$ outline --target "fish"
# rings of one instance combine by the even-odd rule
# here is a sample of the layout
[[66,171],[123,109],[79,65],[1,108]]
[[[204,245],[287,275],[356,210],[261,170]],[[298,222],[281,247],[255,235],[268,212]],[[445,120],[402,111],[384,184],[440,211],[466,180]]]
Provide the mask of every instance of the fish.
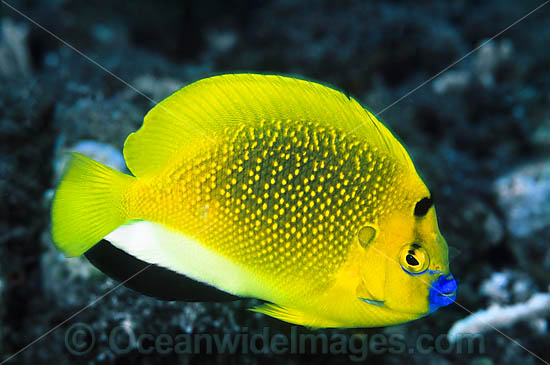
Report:
[[257,298],[263,303],[249,309],[289,323],[315,328],[357,328],[387,326],[418,319],[454,302],[458,285],[450,272],[447,243],[440,231],[431,194],[417,172],[406,149],[380,120],[352,97],[323,84],[279,75],[225,74],[194,81],[160,102],[147,113],[140,129],[127,137],[122,153],[131,175],[116,171],[81,154],[74,153],[56,191],[52,206],[52,239],[57,248],[70,257],[84,255],[97,267],[137,291],[166,300],[200,301]]

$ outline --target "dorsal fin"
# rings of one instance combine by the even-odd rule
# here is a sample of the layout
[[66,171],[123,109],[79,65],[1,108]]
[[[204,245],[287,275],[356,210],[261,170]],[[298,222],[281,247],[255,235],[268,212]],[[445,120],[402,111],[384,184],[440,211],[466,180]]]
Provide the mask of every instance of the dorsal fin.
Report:
[[241,74],[228,74],[200,80],[181,89],[170,96],[157,105],[146,115],[141,129],[129,136],[125,142],[124,155],[129,169],[135,176],[142,176],[156,171],[167,164],[176,153],[199,139],[206,140],[220,134],[223,128],[233,123],[252,125],[262,120],[305,120],[338,127],[355,134],[365,136],[370,143],[401,161],[404,165],[414,168],[406,151],[390,132],[373,114],[366,110],[355,100],[338,91],[319,84],[303,80],[273,75]]

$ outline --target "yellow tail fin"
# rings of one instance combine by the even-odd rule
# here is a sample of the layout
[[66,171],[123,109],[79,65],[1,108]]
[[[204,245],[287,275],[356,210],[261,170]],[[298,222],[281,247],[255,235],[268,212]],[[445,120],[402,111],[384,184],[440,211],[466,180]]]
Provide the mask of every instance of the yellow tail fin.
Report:
[[77,256],[84,253],[109,233],[128,220],[125,204],[123,200],[123,193],[127,186],[132,182],[133,178],[101,164],[81,154],[72,153],[72,158],[64,176],[55,194],[52,210],[52,237],[56,246],[68,256]]

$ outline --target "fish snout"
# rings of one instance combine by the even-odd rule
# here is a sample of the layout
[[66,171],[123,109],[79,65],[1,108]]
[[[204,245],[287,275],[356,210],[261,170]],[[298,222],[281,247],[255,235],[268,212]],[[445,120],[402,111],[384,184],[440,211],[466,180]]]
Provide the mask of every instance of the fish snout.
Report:
[[455,301],[457,293],[457,283],[451,273],[447,275],[442,275],[435,281],[431,285],[429,292],[429,296],[430,312],[432,312],[440,307],[450,305]]

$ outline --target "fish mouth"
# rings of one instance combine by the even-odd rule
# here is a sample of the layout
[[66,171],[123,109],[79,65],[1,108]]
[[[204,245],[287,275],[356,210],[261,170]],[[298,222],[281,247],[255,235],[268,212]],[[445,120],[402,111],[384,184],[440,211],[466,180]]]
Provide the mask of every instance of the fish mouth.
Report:
[[452,291],[454,292],[446,293],[438,293],[439,299],[437,302],[441,303],[440,306],[446,306],[451,304],[456,300],[457,292],[458,291]]
[[451,304],[455,301],[457,294],[457,283],[451,273],[447,275],[442,275],[430,286],[428,299],[430,308],[429,312],[433,312],[440,307],[447,306]]
[[455,291],[454,291],[450,293],[439,293],[440,296],[447,297],[447,298],[456,297],[457,292]]

